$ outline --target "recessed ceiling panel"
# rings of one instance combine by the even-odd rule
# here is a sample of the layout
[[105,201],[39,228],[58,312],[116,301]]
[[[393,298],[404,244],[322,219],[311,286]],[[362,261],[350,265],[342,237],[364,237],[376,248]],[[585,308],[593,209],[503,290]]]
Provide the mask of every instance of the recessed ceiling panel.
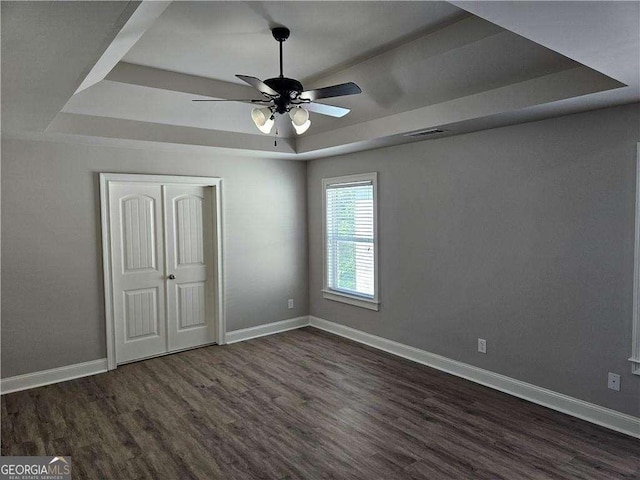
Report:
[[291,37],[284,45],[284,68],[286,76],[301,79],[312,77],[377,51],[384,46],[446,24],[469,15],[446,2],[359,2],[317,1],[313,2],[174,2],[128,53],[122,61],[221,80],[236,82],[235,74],[244,74],[264,78],[278,76],[278,46],[270,32],[271,26],[284,25],[291,29]]

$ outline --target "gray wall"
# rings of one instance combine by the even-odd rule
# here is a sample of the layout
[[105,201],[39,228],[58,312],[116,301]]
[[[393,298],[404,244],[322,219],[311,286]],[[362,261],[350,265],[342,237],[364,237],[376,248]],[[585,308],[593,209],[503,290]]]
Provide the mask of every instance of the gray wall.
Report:
[[[639,139],[638,104],[527,124],[304,163],[232,157],[196,152],[184,153],[14,139],[2,139],[2,378],[105,357],[105,342],[97,172],[118,172],[221,176],[224,180],[226,296],[228,331],[303,315],[311,314],[640,417],[640,378],[630,372],[634,213],[636,143]],[[322,299],[320,178],[369,171],[379,171],[381,274],[381,311],[375,312]],[[622,390],[619,394],[605,388],[608,371],[622,374]],[[489,354],[476,353],[476,338],[487,338]],[[309,236],[309,286],[307,282],[307,221]],[[296,298],[296,309],[286,309],[287,298]]]
[[[223,178],[223,197],[227,331],[234,330],[308,314],[306,196],[306,164],[302,162],[226,157],[219,154],[167,152],[13,139],[2,140],[2,378],[106,357],[103,297],[98,172],[115,172],[217,176]],[[295,298],[296,309],[287,310],[287,298]]]
[[[639,139],[639,108],[637,104],[487,131],[313,161],[308,165],[309,250],[310,262],[310,314],[640,417],[640,377],[631,374],[632,299],[636,146]],[[322,299],[321,178],[373,171],[379,172],[380,312]],[[607,372],[621,373],[621,393],[607,389]],[[477,354],[477,337],[488,341],[488,355]]]

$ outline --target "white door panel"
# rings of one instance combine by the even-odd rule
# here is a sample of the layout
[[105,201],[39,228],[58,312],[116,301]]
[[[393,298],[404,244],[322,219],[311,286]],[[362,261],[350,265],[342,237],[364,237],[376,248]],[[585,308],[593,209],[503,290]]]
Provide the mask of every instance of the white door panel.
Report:
[[120,363],[161,353],[166,351],[165,285],[164,270],[161,189],[160,185],[117,184],[110,188],[111,237],[113,268],[114,313],[116,340],[116,361]]
[[212,267],[214,234],[211,189],[199,186],[181,185],[165,185],[164,190],[164,205],[166,232],[166,253],[167,275],[176,277],[167,281],[167,314],[168,350],[172,351],[215,342],[215,333]]

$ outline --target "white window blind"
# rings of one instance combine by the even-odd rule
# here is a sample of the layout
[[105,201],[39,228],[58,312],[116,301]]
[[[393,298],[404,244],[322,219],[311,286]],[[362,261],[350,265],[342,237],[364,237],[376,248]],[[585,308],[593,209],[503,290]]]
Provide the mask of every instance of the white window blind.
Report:
[[355,182],[330,184],[326,185],[326,239],[326,287],[330,290],[372,299],[375,297],[375,266],[376,250],[374,207],[374,186],[371,180]]

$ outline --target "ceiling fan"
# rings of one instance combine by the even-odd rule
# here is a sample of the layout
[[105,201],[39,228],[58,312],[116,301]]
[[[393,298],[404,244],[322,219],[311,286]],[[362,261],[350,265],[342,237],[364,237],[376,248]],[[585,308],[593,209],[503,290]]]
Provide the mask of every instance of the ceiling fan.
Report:
[[206,99],[195,99],[194,102],[208,102],[227,101],[246,102],[264,106],[252,110],[251,117],[257,128],[266,135],[270,133],[275,122],[275,115],[288,113],[297,134],[301,134],[308,130],[311,123],[309,119],[309,112],[317,113],[334,117],[342,117],[351,111],[346,108],[318,103],[314,102],[320,99],[350,95],[362,93],[360,87],[352,82],[345,83],[312,90],[304,90],[301,82],[283,76],[283,42],[290,37],[290,30],[285,27],[277,27],[272,29],[272,35],[279,44],[280,72],[279,76],[262,81],[254,77],[243,75],[235,76],[257,89],[265,97],[260,99],[226,99],[222,100]]

